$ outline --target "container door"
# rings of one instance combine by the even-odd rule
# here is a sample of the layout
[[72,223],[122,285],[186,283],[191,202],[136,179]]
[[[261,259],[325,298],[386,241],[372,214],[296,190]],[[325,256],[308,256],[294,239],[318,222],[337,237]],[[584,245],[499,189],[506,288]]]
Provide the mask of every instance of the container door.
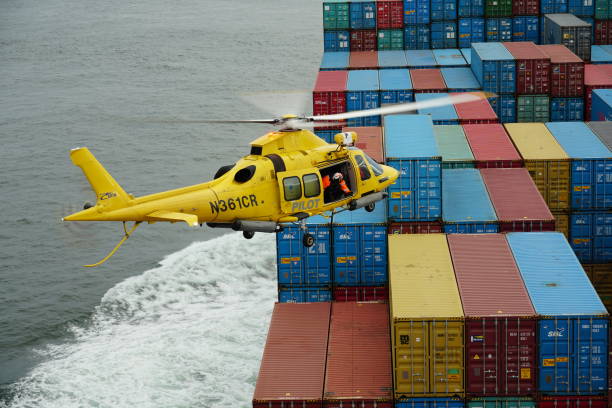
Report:
[[405,398],[414,396],[414,394],[424,394],[429,392],[428,365],[429,335],[429,323],[424,321],[412,321],[408,322],[395,322],[395,337],[394,341],[395,349],[395,386],[396,398]]
[[572,326],[570,317],[565,319],[544,319],[539,322],[539,343],[540,341],[539,362],[540,375],[539,382],[539,391],[543,392],[570,393],[573,391],[573,382],[572,363],[570,355],[572,348],[572,335],[571,330]]
[[477,320],[466,320],[466,360],[468,385],[466,391],[471,394],[480,396],[485,395],[494,395],[498,394],[498,379],[499,373],[498,360],[499,348],[501,345],[499,341],[499,333],[496,320],[490,319],[479,319]]
[[430,372],[431,392],[442,395],[447,395],[464,393],[463,380],[464,354],[463,322],[459,321],[436,321],[431,323],[430,336]]
[[607,341],[608,321],[604,319],[581,319],[579,318],[574,320],[574,328],[573,328],[576,350],[575,367],[575,381],[576,387],[575,391],[579,393],[598,394],[602,394],[607,388]]
[[500,321],[500,336],[502,340],[504,350],[504,354],[500,359],[502,371],[505,375],[501,377],[500,391],[507,395],[522,395],[531,394],[536,391],[536,327],[536,320],[523,320],[516,318],[507,318]]

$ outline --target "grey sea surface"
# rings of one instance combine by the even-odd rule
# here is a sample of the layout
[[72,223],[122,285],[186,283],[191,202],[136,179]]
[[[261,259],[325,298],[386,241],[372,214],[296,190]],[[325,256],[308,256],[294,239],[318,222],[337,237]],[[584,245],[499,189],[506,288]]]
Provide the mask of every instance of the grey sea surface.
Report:
[[160,223],[142,226],[107,264],[91,269],[80,266],[100,260],[122,238],[122,226],[114,223],[61,223],[61,217],[82,208],[84,202],[95,199],[82,172],[69,161],[69,149],[86,145],[128,193],[138,196],[210,180],[219,166],[233,163],[250,150],[247,143],[271,129],[264,125],[178,124],[176,120],[268,117],[266,111],[249,104],[239,95],[261,91],[311,90],[322,53],[321,3],[317,1],[283,0],[104,0],[3,0],[0,9],[0,407],[234,407],[249,406],[276,291],[274,236],[260,234],[248,242],[238,233]]

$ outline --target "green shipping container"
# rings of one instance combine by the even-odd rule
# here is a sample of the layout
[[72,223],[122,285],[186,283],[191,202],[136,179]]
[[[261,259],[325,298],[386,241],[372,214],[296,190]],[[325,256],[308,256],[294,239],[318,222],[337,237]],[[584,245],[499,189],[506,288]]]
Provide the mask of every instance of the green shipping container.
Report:
[[486,4],[485,13],[486,17],[508,17],[512,16],[512,0],[486,0]]
[[479,398],[474,398],[467,404],[468,408],[535,408],[535,403],[532,398],[524,397],[483,397]]
[[473,154],[468,143],[462,127],[459,125],[434,125],[434,133],[439,150],[442,157],[442,168],[473,168],[475,167]]
[[387,29],[383,30],[378,30],[378,51],[389,50],[403,50],[404,34],[403,30],[399,29]]
[[545,122],[549,121],[549,114],[550,110],[549,101],[549,97],[545,95],[519,95],[517,98],[517,122]]
[[595,0],[595,19],[599,20],[606,19],[612,19],[612,0]]
[[323,3],[323,23],[324,29],[350,29],[349,16],[349,3],[345,0],[328,0]]

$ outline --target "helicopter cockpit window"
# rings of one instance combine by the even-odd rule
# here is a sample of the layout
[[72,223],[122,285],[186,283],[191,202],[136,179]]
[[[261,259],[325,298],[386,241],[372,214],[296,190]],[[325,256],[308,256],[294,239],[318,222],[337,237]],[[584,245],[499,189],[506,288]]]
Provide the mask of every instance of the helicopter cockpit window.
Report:
[[302,194],[301,187],[301,183],[299,177],[295,176],[291,176],[293,177],[288,177],[283,179],[284,196],[286,201],[293,201],[301,198]]
[[304,197],[314,197],[319,196],[321,191],[319,179],[317,175],[313,173],[314,174],[307,174],[303,176],[304,192]]
[[355,158],[356,162],[358,166],[361,179],[362,180],[366,180],[370,178],[371,174],[369,169],[364,159],[361,155],[356,155]]
[[375,175],[375,176],[379,176],[383,174],[385,172],[384,171],[380,165],[370,157],[366,154],[365,155],[365,156],[373,171]]

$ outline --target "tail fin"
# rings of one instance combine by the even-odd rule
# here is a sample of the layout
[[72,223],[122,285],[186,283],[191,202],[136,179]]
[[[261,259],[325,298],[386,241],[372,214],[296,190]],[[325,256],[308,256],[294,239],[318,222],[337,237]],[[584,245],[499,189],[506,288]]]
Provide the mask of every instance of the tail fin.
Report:
[[74,149],[70,152],[71,159],[75,166],[80,167],[90,184],[96,195],[97,204],[103,204],[106,208],[111,209],[123,206],[128,202],[129,196],[107,171],[87,148],[83,147]]

